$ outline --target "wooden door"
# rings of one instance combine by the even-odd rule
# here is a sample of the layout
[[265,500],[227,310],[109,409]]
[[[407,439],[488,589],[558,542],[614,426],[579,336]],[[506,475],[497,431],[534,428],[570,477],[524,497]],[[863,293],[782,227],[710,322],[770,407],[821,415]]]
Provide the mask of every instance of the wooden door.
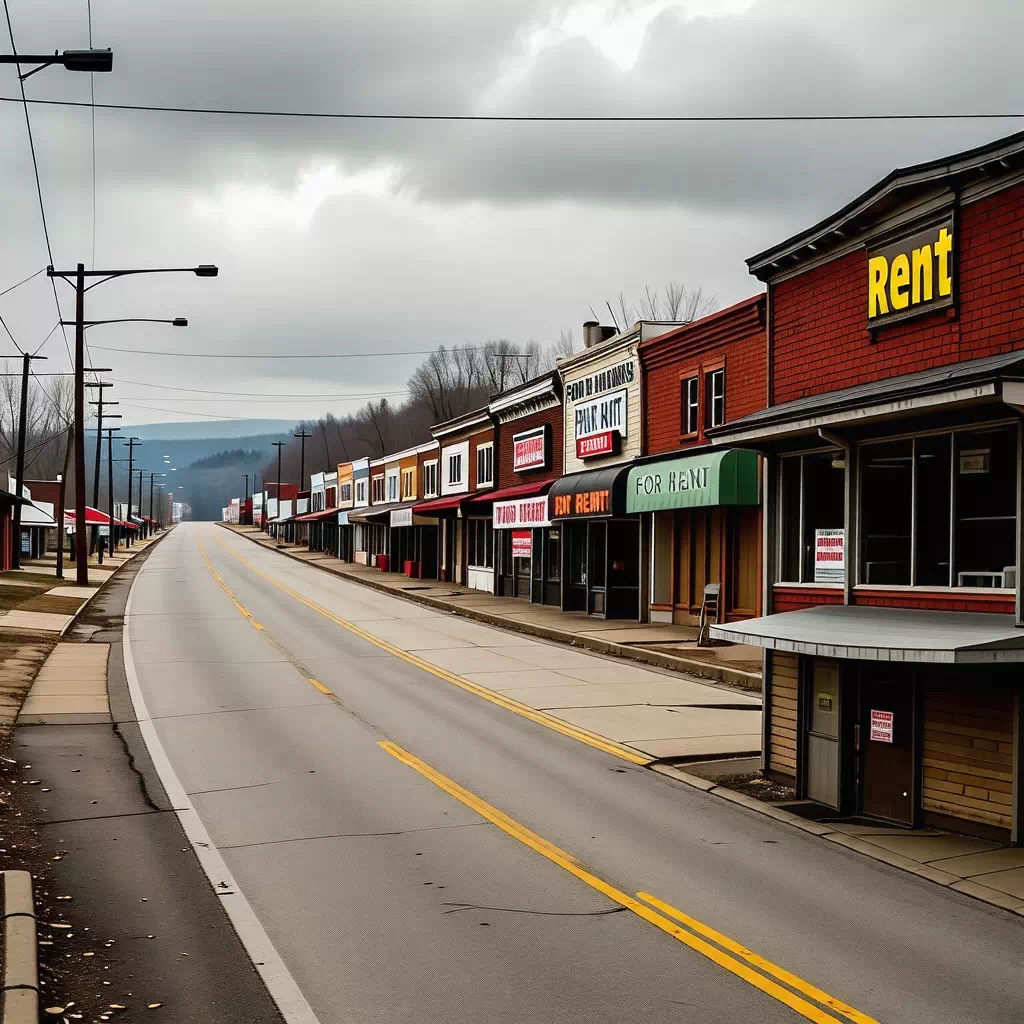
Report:
[[861,675],[860,698],[860,803],[862,814],[910,825],[913,821],[914,736],[913,717],[914,706],[912,681],[910,675],[879,669],[864,669]]

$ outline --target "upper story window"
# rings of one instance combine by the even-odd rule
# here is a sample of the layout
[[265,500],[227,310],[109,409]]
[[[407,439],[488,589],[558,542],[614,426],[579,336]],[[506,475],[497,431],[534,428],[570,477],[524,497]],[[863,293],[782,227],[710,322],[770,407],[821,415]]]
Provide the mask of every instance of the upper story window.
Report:
[[340,486],[340,502],[348,502],[352,500],[352,483],[342,483]]
[[324,496],[323,492],[317,491],[312,494],[312,507],[311,511],[316,512],[324,510]]
[[476,447],[476,487],[488,486],[493,483],[493,443],[488,443]]
[[401,490],[402,500],[407,500],[415,497],[415,469],[411,468],[402,471],[401,478],[402,485]]
[[696,434],[699,427],[699,376],[692,376],[682,380],[681,388],[681,434]]
[[429,497],[436,496],[438,492],[438,463],[436,459],[423,464],[423,497]]
[[380,475],[372,477],[371,484],[371,500],[374,504],[379,503],[384,501],[384,476]]
[[367,499],[367,482],[366,477],[355,481],[355,501],[361,503],[366,503]]
[[725,422],[725,369],[723,367],[710,371],[705,375],[706,387],[705,412],[705,427],[712,428],[720,426]]
[[447,480],[449,485],[456,485],[462,483],[463,461],[463,456],[461,452],[448,455],[448,473]]
[[398,471],[393,471],[387,474],[387,502],[398,502],[399,489],[399,475]]

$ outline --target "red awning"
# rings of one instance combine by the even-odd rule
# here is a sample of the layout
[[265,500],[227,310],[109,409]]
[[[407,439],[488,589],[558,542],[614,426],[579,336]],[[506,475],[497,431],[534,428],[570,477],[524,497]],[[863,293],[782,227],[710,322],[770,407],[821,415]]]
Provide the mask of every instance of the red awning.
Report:
[[[109,516],[99,510],[86,505],[86,525],[107,525],[111,522]],[[65,520],[75,521],[76,514],[74,509],[65,509]]]
[[479,503],[488,502],[539,495],[545,492],[550,486],[553,481],[545,480],[516,485],[495,491],[487,491],[470,498],[471,503]]
[[451,496],[430,501],[414,506],[413,510],[414,514],[428,516],[441,511],[446,510],[457,509],[461,502],[466,499],[469,495],[461,494],[455,496]]
[[295,518],[295,522],[307,522],[327,519],[335,515],[339,510],[336,506],[319,511],[302,515]]

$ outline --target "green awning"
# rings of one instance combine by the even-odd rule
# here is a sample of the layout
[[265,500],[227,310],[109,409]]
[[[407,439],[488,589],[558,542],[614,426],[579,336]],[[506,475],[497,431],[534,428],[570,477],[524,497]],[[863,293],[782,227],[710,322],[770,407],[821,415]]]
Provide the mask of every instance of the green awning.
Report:
[[661,510],[729,505],[757,505],[759,501],[759,473],[758,456],[755,452],[739,449],[728,449],[684,457],[678,457],[635,466],[628,472],[626,513],[637,513]]

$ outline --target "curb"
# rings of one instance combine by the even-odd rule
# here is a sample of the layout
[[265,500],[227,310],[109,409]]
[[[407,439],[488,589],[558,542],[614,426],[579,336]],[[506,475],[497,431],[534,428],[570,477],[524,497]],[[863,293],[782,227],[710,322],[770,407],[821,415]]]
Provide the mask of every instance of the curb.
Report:
[[4,923],[3,1001],[2,1024],[37,1024],[39,1004],[37,926],[34,904],[31,873],[23,870],[2,871]]
[[722,666],[710,666],[706,663],[678,657],[661,652],[639,649],[596,638],[582,637],[549,627],[535,624],[526,625],[489,612],[476,609],[453,606],[439,599],[423,595],[406,593],[368,579],[333,570],[321,564],[296,556],[287,550],[264,544],[248,532],[237,531],[224,526],[231,533],[242,536],[256,544],[336,577],[394,597],[485,623],[489,625],[515,632],[594,651],[598,653],[630,660],[722,683],[753,693],[762,694],[762,681],[760,675]]
[[928,865],[882,849],[846,833],[838,832],[826,825],[800,816],[784,809],[719,785],[715,782],[683,771],[671,765],[654,763],[646,767],[650,770],[704,792],[806,832],[837,846],[853,851],[877,862],[886,864],[987,904],[1024,917],[1024,905],[1003,893]]
[[[63,640],[66,634],[76,623],[79,618],[110,581],[123,567],[131,562],[141,551],[137,551],[129,558],[119,564],[109,578],[100,583],[95,592],[83,602],[70,619],[60,631],[57,638],[59,642]],[[166,529],[148,545],[146,549],[159,541],[171,531]]]

